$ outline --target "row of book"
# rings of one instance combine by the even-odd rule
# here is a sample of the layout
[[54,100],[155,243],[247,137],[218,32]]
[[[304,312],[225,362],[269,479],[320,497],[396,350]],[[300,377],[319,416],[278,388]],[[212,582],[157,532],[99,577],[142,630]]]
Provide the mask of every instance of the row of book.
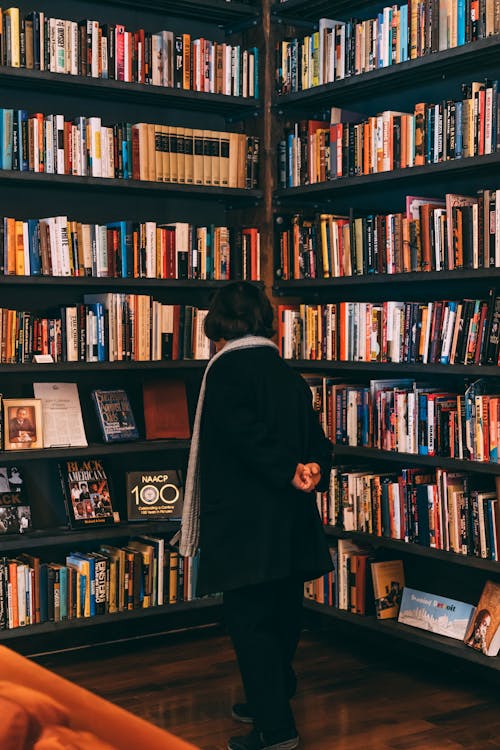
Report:
[[256,228],[230,228],[226,226],[197,226],[183,222],[168,223],[119,221],[105,224],[89,224],[71,220],[66,215],[40,219],[18,220],[6,217],[0,224],[0,274],[35,276],[42,275],[83,277],[184,279],[219,280],[239,279],[258,280],[260,273],[260,234]]
[[347,176],[364,175],[494,153],[498,150],[500,133],[497,126],[499,101],[497,81],[462,84],[462,100],[444,100],[438,103],[416,103],[413,112],[402,112],[390,110],[368,117],[336,108],[332,109],[329,122],[322,120],[302,120],[286,131],[285,138],[279,142],[278,159],[279,184],[281,188],[319,183]]
[[365,20],[351,19],[346,22],[324,18],[319,18],[317,30],[301,38],[293,37],[276,44],[276,88],[278,94],[293,93],[417,58],[435,52],[457,47],[500,32],[500,10],[494,0],[416,0],[416,2],[384,7],[376,16]]
[[406,212],[386,214],[372,214],[362,217],[333,215],[324,213],[309,217],[302,214],[279,217],[276,264],[276,275],[278,279],[330,278],[381,273],[390,274],[423,271],[435,271],[500,267],[500,229],[497,229],[496,208],[500,195],[498,190],[480,190],[477,195],[468,196],[448,193],[444,199],[416,196],[406,196]]
[[477,606],[439,594],[412,588],[406,585],[404,566],[401,559],[379,560],[372,550],[361,547],[348,539],[339,539],[336,547],[331,550],[334,571],[315,581],[305,584],[304,592],[307,599],[357,615],[376,615],[378,620],[397,619],[400,624],[421,629],[429,633],[456,639],[486,656],[497,656],[500,648],[500,584],[489,580],[485,582]]
[[[34,398],[13,398],[0,394],[0,450],[13,451],[46,448],[67,448],[84,447],[88,446],[77,383],[60,383],[34,382],[33,387]],[[143,413],[145,440],[190,438],[190,428],[186,390],[184,381],[162,378],[156,379],[148,378],[142,384],[142,402],[138,407]],[[127,392],[119,388],[94,388],[89,395],[93,401],[102,439],[106,443],[139,440],[139,430]],[[90,465],[100,471],[98,478],[106,488],[108,512],[100,514],[102,523],[115,521],[105,472],[99,459],[87,460],[86,471],[89,475]],[[0,480],[0,488],[4,485],[9,492],[8,482]]]
[[323,520],[346,531],[357,531],[485,559],[499,560],[500,546],[500,509],[496,491],[489,489],[474,489],[472,476],[459,472],[452,472],[442,469],[404,469],[396,473],[344,468],[333,468],[329,497],[321,502]]
[[0,308],[0,364],[30,363],[35,357],[49,355],[54,362],[64,361],[97,362],[126,360],[131,361],[156,361],[164,359],[209,359],[214,347],[205,335],[203,326],[207,311],[190,305],[164,304],[145,294],[106,293],[85,295],[82,303],[61,307],[57,315],[45,316],[28,311]]
[[468,299],[456,301],[412,302],[387,301],[382,303],[352,302],[331,303],[323,305],[278,306],[278,325],[279,345],[282,356],[288,359],[311,360],[438,364],[497,365],[499,360],[500,298],[492,291],[487,299]]
[[259,138],[235,132],[204,130],[147,123],[120,123],[109,126],[103,125],[101,118],[80,116],[70,120],[59,114],[29,113],[25,110],[5,109],[0,109],[0,168],[4,170],[119,179],[128,179],[196,185],[209,185],[234,188],[254,188],[258,185]]
[[258,98],[258,48],[244,49],[239,45],[232,45],[203,38],[194,38],[189,34],[164,30],[154,33],[140,29],[135,31],[127,30],[123,24],[105,24],[89,19],[75,21],[51,17],[42,11],[35,11],[25,14],[16,6],[0,11],[1,26],[0,35],[0,65],[121,81],[155,85],[181,89],[237,96]]
[[427,456],[439,456],[479,462],[499,463],[498,448],[500,441],[500,397],[497,384],[479,379],[466,387],[464,394],[419,384],[411,379],[391,379],[371,380],[369,386],[348,385],[326,378],[308,378],[326,435],[336,444]]
[[24,552],[14,558],[0,558],[0,629],[11,629],[46,622],[60,622],[112,613],[190,601],[195,598],[198,558],[184,558],[161,537],[141,536],[130,540],[122,547],[103,544],[97,552],[74,552],[68,555],[62,563],[42,562],[40,558]]

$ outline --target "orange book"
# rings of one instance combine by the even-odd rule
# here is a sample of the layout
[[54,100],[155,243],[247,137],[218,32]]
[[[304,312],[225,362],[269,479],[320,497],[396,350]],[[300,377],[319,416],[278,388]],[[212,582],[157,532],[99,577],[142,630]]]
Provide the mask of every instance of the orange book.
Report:
[[8,563],[8,593],[9,625],[11,622],[11,627],[14,628],[19,627],[18,591],[17,576],[17,569],[18,565],[15,560],[10,560]]

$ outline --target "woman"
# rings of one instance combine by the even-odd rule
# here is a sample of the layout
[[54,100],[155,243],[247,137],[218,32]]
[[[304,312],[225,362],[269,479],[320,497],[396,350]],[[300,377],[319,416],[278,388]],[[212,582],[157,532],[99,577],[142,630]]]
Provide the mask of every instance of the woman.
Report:
[[292,750],[300,743],[289,701],[295,690],[295,675],[291,666],[300,632],[304,581],[316,578],[331,569],[331,561],[313,491],[327,489],[333,448],[325,437],[313,408],[310,389],[303,379],[280,358],[277,347],[269,340],[273,333],[273,310],[262,289],[245,282],[235,282],[221,289],[214,298],[205,322],[205,334],[217,344],[218,352],[210,362],[202,384],[193,433],[186,486],[181,543],[181,554],[193,554],[198,547],[198,523],[200,556],[198,595],[223,592],[225,621],[236,652],[247,702],[233,706],[233,718],[255,725],[250,734],[229,739],[228,750]]

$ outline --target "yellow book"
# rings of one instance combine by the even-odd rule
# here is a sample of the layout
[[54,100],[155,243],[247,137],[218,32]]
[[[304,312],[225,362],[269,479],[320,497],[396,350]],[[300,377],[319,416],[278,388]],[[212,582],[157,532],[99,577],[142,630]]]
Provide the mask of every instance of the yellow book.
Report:
[[320,221],[321,243],[323,266],[323,276],[327,279],[330,275],[330,267],[328,250],[327,227],[327,222],[329,218],[327,214],[320,214]]
[[230,132],[229,134],[229,180],[228,185],[230,188],[234,188],[238,187],[238,164],[239,142],[240,137],[239,134]]
[[24,250],[24,222],[15,220],[15,255],[16,275],[25,275]]
[[203,131],[196,128],[193,132],[193,183],[196,185],[204,185],[204,172]]
[[[10,66],[18,68],[20,67],[20,12],[19,8],[12,7],[4,11],[5,15],[9,20],[10,26],[10,43],[11,55]],[[6,64],[10,64],[8,60]]]
[[185,129],[184,144],[184,161],[185,183],[188,184],[194,184],[194,130],[187,128]]

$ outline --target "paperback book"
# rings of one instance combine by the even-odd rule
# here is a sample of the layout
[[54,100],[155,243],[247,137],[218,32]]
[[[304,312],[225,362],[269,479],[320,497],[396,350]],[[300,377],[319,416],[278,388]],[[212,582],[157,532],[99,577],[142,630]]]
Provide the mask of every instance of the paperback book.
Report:
[[26,493],[24,479],[20,470],[14,466],[9,467],[0,467],[0,535],[5,534],[23,534],[29,531],[32,527],[31,514],[31,510]]
[[156,520],[180,520],[182,516],[183,496],[183,486],[181,472],[177,470],[170,470],[163,469],[156,471],[128,472],[126,476],[127,482],[127,512],[129,521]]
[[405,582],[403,563],[401,560],[389,560],[391,561],[375,562],[371,564],[376,614],[378,619],[384,619],[397,618],[401,602],[402,593]]
[[398,622],[459,640],[463,640],[474,611],[473,605],[445,597],[404,587]]
[[68,518],[71,528],[79,528],[91,525],[111,525],[120,521],[119,513],[113,510],[110,487],[106,472],[100,459],[96,458],[87,458],[81,461],[71,459],[59,465],[59,469]]
[[105,442],[114,442],[134,440],[139,437],[138,431],[135,420],[127,394],[124,389],[94,389],[92,394],[103,438]]
[[496,656],[500,648],[500,585],[491,581],[487,581],[484,587],[473,618],[470,622],[464,638],[466,645],[479,651],[488,656]]

